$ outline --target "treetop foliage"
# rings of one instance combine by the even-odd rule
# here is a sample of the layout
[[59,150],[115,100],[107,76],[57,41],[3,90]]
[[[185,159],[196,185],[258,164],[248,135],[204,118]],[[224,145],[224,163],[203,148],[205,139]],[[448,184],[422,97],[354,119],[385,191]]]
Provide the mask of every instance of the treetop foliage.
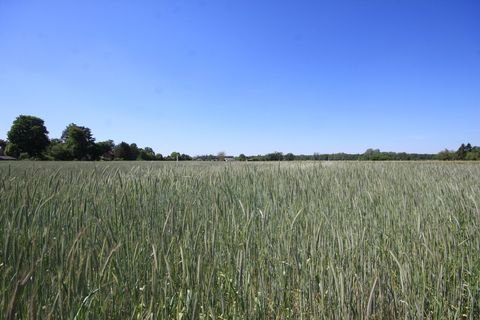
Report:
[[26,115],[19,115],[14,121],[11,128],[7,134],[8,141],[10,146],[6,145],[6,153],[9,153],[13,156],[18,157],[22,154],[25,154],[29,157],[39,157],[49,144],[48,132],[44,124],[44,121],[38,117]]

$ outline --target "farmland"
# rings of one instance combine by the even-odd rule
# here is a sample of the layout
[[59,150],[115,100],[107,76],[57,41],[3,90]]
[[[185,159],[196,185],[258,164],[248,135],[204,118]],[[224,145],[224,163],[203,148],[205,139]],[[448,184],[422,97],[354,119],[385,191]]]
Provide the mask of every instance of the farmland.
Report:
[[31,319],[197,319],[448,318],[478,319],[480,315],[480,168],[479,163],[401,162],[295,162],[269,163],[143,162],[139,163],[119,162],[11,162],[0,165],[0,317]]

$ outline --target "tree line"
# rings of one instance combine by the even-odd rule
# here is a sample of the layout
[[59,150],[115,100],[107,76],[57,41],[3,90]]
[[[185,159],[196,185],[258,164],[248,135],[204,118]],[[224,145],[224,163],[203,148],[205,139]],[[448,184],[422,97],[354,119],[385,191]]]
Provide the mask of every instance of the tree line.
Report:
[[86,160],[90,161],[101,160],[135,160],[158,161],[167,160],[184,161],[193,160],[216,161],[232,160],[245,161],[273,161],[318,160],[326,161],[331,160],[342,160],[346,161],[355,160],[385,161],[392,160],[406,161],[411,160],[480,160],[480,147],[469,144],[463,144],[455,151],[446,149],[436,154],[423,154],[399,152],[383,152],[377,149],[369,149],[361,154],[336,153],[330,154],[297,155],[290,153],[284,154],[280,152],[275,152],[263,155],[256,155],[248,156],[241,154],[237,157],[227,157],[224,152],[214,155],[205,155],[193,157],[187,154],[173,152],[165,157],[159,153],[155,153],[153,149],[149,147],[140,148],[136,143],[128,143],[123,141],[117,144],[110,140],[96,142],[90,128],[71,123],[64,129],[60,138],[49,139],[48,132],[43,120],[37,117],[29,115],[21,115],[16,118],[7,134],[7,140],[0,139],[0,156],[4,154],[19,159],[56,160]]
[[151,161],[156,160],[191,160],[190,156],[176,152],[166,157],[159,153],[155,153],[153,149],[149,147],[139,148],[136,143],[128,143],[123,141],[117,144],[110,140],[96,142],[90,128],[71,123],[64,129],[60,138],[48,139],[48,131],[43,120],[37,117],[28,115],[21,115],[16,118],[7,134],[7,140],[0,140],[0,148],[4,154],[20,159],[55,160],[61,160],[65,161],[72,160],[147,160]]
[[449,150],[442,151],[437,154],[430,154],[398,152],[384,152],[377,149],[369,149],[360,154],[338,153],[325,154],[315,153],[312,155],[295,155],[291,153],[284,154],[280,152],[269,153],[265,155],[247,156],[241,154],[238,158],[238,160],[247,159],[250,161],[300,161],[304,160],[335,161],[384,161],[437,160],[480,160],[480,147],[471,147],[470,143],[466,144],[462,144],[457,151]]

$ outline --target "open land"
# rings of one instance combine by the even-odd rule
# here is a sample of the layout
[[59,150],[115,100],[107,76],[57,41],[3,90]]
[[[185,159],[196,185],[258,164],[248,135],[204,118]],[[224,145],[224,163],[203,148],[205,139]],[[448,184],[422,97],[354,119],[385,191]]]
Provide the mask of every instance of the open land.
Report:
[[292,162],[273,163],[165,162],[96,162],[26,162],[0,163],[0,317],[26,319],[235,319],[410,318],[455,318],[478,319],[480,315],[480,168],[479,163],[413,162]]

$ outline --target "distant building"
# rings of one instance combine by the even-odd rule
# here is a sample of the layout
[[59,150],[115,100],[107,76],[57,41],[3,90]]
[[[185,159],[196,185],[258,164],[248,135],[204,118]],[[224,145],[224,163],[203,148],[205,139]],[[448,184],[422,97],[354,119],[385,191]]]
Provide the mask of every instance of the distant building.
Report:
[[224,159],[224,161],[236,161],[235,157],[231,156],[225,156]]

